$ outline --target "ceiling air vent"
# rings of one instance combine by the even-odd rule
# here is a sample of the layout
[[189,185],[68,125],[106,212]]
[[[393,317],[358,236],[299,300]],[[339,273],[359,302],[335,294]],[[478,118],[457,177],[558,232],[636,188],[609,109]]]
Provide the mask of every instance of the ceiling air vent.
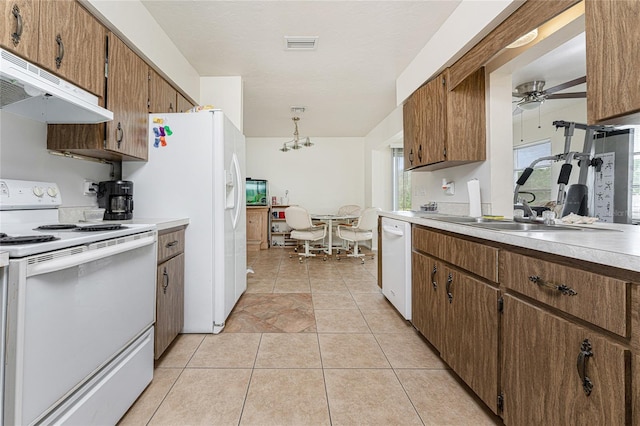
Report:
[[318,36],[285,36],[285,50],[297,50],[295,51],[304,50],[316,50],[318,40]]

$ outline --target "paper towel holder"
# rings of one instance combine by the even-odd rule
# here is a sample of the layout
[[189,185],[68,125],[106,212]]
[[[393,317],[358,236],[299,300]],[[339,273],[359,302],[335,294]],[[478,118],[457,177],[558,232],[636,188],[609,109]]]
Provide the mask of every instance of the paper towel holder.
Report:
[[446,195],[454,195],[455,191],[455,185],[453,181],[449,181],[445,178],[443,178],[442,181],[442,188]]

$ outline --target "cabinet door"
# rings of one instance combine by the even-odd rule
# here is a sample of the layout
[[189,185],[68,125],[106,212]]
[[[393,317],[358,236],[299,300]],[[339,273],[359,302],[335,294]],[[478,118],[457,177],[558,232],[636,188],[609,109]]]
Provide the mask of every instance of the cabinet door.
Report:
[[114,112],[114,120],[107,123],[107,130],[106,149],[111,150],[132,158],[146,160],[148,156],[148,113],[147,109],[148,85],[148,68],[145,62],[130,49],[117,37],[111,34],[109,38],[109,68],[107,90],[107,107]]
[[60,75],[71,82],[101,97],[104,96],[105,72],[105,42],[106,30],[98,21],[74,0],[40,1],[39,41],[38,62],[53,72]]
[[156,316],[154,353],[157,360],[163,352],[181,331],[183,327],[184,315],[184,254],[180,254],[159,265],[157,272]]
[[416,147],[418,142],[417,140],[419,132],[418,128],[420,111],[417,98],[419,94],[416,92],[408,98],[403,107],[403,124],[404,144],[403,142],[404,169],[409,170],[417,166],[418,162],[417,161]]
[[637,47],[638,16],[640,16],[640,1],[602,0],[587,0],[585,4],[585,23],[587,82],[588,87],[587,104],[588,123],[593,124],[610,118],[640,111],[640,80],[637,76],[637,71],[640,67],[640,51]]
[[172,113],[177,112],[176,107],[176,90],[163,78],[159,74],[153,70],[149,68],[149,113]]
[[[628,350],[590,331],[517,299],[505,294],[502,327],[503,332],[502,353],[502,379],[504,395],[504,423],[510,425],[557,425],[568,424],[617,425],[630,424],[628,398],[625,389],[629,387],[629,355]],[[593,387],[589,394],[585,393],[583,377],[588,378]]]
[[181,94],[177,92],[177,108],[178,112],[185,112],[192,108],[194,105],[189,101]]
[[438,350],[442,349],[444,334],[444,326],[442,314],[445,300],[445,269],[442,263],[434,259],[412,251],[412,322],[416,329]]
[[488,406],[493,412],[497,414],[498,378],[498,306],[499,290],[473,278],[466,274],[447,267],[443,272],[444,290],[446,297],[444,304],[444,338],[441,356],[450,366]]
[[422,105],[424,112],[423,121],[424,119],[423,129],[424,147],[418,151],[418,160],[421,165],[426,165],[441,162],[446,159],[445,153],[447,133],[446,86],[444,76],[440,75],[432,80],[424,86]]
[[2,26],[0,32],[0,44],[7,49],[34,62],[37,62],[38,46],[38,23],[40,2],[36,0],[0,0],[0,9],[3,13],[2,20]]
[[[484,68],[481,68],[468,77],[453,90],[446,93],[447,108],[446,161],[463,163],[475,161],[482,161],[486,159],[486,133],[485,80]],[[448,80],[448,69],[446,73]]]
[[262,243],[263,236],[266,230],[265,213],[262,209],[247,209],[246,218],[247,222],[246,229],[247,246],[249,250],[259,250]]

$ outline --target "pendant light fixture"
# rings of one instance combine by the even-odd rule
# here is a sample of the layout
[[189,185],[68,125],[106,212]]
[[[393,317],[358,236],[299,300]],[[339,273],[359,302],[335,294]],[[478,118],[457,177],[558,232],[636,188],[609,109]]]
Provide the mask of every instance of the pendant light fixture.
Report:
[[299,134],[298,123],[300,120],[299,114],[305,112],[305,107],[291,107],[291,111],[293,115],[292,120],[294,123],[294,128],[293,139],[284,143],[282,148],[278,149],[283,152],[287,152],[290,150],[297,150],[303,147],[310,147],[314,145],[311,141],[309,137],[304,137],[302,142]]

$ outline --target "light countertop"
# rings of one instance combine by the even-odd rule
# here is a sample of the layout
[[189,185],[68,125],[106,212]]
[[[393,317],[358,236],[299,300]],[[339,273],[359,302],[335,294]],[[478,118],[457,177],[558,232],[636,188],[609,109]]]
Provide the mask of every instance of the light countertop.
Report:
[[184,226],[189,224],[189,218],[135,218],[130,220],[114,221],[102,221],[108,223],[116,223],[125,224],[129,223],[134,224],[152,224],[156,225],[157,230],[160,231],[177,227]]
[[462,224],[436,220],[437,215],[428,213],[404,211],[380,212],[381,216],[402,220],[436,229],[510,245],[549,253],[562,256],[633,271],[640,272],[640,226],[632,225],[597,223],[590,225],[574,225],[586,229],[582,231],[537,231],[533,232],[511,231],[499,231]]
[[0,267],[4,267],[8,265],[9,263],[9,256],[8,252],[0,252]]

